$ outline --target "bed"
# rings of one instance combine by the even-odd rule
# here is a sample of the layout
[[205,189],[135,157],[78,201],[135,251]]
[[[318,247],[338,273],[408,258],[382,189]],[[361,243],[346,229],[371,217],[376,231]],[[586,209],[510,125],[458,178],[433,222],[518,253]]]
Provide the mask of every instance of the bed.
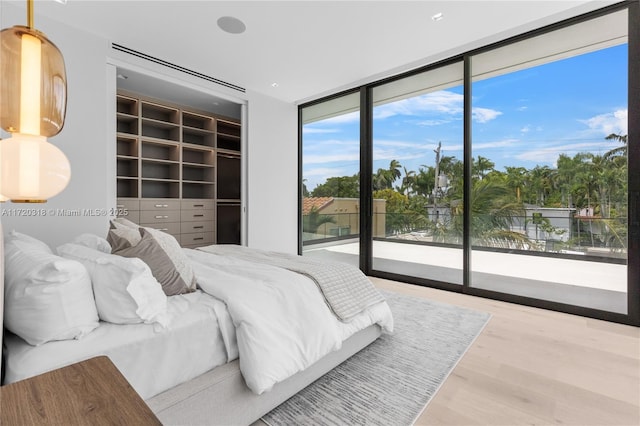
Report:
[[[343,269],[341,264],[336,272],[346,282],[338,286],[319,264],[299,257],[229,246],[209,246],[201,250],[179,249],[182,263],[192,269],[196,290],[167,296],[164,306],[156,296],[146,296],[143,303],[138,289],[135,321],[120,312],[108,312],[114,302],[106,305],[100,289],[100,276],[96,270],[114,261],[113,254],[96,254],[96,247],[81,248],[77,241],[57,251],[70,262],[82,263],[91,281],[96,304],[97,324],[84,318],[79,337],[49,340],[41,336],[20,337],[9,331],[5,334],[4,366],[5,384],[102,354],[110,358],[164,424],[250,424],[376,339],[384,330],[392,331],[393,320],[388,306],[369,282],[369,287],[360,282],[365,292],[353,292],[349,283],[359,271]],[[11,311],[17,285],[13,274],[8,274],[5,313],[8,329],[18,330]],[[16,235],[8,237],[7,269],[14,271]],[[130,262],[139,268],[140,259],[133,256]],[[162,315],[152,309],[157,305],[163,305]],[[153,264],[154,260],[149,258],[144,264]]]

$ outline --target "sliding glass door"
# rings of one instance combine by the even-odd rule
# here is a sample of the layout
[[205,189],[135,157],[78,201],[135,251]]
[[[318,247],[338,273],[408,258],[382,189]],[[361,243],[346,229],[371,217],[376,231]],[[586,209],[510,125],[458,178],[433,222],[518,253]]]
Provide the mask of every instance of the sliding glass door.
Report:
[[360,122],[359,93],[355,92],[305,107],[301,110],[302,130],[301,156],[302,182],[301,193],[302,255],[323,259],[339,260],[359,266],[360,222]]
[[480,54],[472,57],[472,95],[474,116],[482,109],[483,120],[475,119],[472,126],[471,223],[471,286],[494,291],[623,314],[627,314],[628,180],[627,168],[628,73],[627,11],[624,10]]
[[372,270],[459,285],[463,283],[462,219],[463,185],[463,62],[457,62],[373,87],[372,93],[373,107],[373,167],[372,172],[373,219]]

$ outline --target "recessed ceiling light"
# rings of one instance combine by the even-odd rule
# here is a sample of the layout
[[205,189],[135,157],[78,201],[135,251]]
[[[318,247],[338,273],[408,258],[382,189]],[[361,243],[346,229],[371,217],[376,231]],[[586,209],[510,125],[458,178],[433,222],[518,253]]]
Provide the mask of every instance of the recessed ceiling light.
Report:
[[438,21],[442,20],[444,16],[442,12],[435,14],[431,17],[432,20],[437,22]]
[[223,16],[217,20],[217,24],[219,28],[228,33],[233,34],[238,34],[242,33],[246,30],[246,26],[242,21],[237,18],[229,16]]
[[272,83],[271,86],[275,88],[279,86],[280,85],[276,82]]

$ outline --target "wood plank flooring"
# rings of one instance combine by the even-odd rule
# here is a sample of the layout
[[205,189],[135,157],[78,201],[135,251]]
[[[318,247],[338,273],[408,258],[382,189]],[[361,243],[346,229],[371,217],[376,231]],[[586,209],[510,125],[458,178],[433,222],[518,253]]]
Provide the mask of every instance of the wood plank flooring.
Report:
[[426,298],[491,313],[491,320],[418,419],[416,425],[545,425],[552,424],[575,425],[640,425],[640,328],[611,323],[592,319],[385,280],[371,278],[378,287],[413,296]]

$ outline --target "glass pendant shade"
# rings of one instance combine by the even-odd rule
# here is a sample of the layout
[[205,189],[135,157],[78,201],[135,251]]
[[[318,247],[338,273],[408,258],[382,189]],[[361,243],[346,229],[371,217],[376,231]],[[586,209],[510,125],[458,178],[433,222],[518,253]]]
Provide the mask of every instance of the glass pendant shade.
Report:
[[46,137],[14,133],[10,138],[0,141],[0,193],[14,202],[43,202],[61,192],[67,185],[70,179],[71,171],[69,161],[61,150],[47,141]]
[[10,133],[37,135],[48,137],[58,134],[63,128],[66,111],[66,95],[67,89],[65,65],[61,52],[43,33],[25,26],[15,26],[0,31],[0,73],[2,77],[0,83],[0,127]]

